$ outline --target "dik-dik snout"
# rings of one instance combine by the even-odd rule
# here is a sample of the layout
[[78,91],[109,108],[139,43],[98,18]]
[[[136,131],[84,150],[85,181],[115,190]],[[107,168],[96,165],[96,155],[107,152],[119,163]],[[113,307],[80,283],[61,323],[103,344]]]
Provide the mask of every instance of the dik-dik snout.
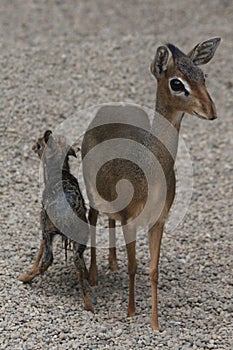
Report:
[[182,111],[187,113],[198,117],[202,119],[213,120],[217,118],[217,114],[215,105],[206,87],[205,82],[204,76],[201,75],[201,80],[197,82],[189,82],[188,79],[182,76],[174,78],[170,78],[168,81],[171,96],[171,100],[173,105],[177,106],[177,111]]
[[[200,118],[208,120],[213,120],[217,118],[217,113],[216,109],[215,104],[209,94],[205,86],[199,88],[197,92],[193,91],[193,95],[196,100],[196,107],[194,108],[192,113],[188,113],[199,117]],[[194,95],[196,94],[197,96]]]

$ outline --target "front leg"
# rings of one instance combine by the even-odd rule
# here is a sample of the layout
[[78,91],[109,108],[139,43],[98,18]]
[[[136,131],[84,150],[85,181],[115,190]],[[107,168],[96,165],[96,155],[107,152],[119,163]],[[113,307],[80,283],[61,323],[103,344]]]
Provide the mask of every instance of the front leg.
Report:
[[90,226],[91,244],[91,262],[89,272],[89,282],[91,286],[95,286],[98,285],[98,273],[96,261],[96,226],[98,215],[98,211],[92,208],[90,208],[89,215],[88,219],[89,219]]
[[74,257],[74,261],[80,285],[81,285],[82,294],[84,303],[85,309],[94,313],[94,308],[91,300],[88,295],[86,291],[85,284],[85,280],[84,282],[86,272],[86,268],[83,256],[84,251],[86,247],[87,246],[79,244],[76,242],[73,243]]
[[149,274],[151,282],[152,294],[152,319],[151,326],[153,330],[159,330],[158,319],[158,301],[157,297],[158,275],[158,268],[161,242],[162,238],[164,223],[156,223],[149,231],[149,244],[151,260],[150,266],[150,270]]
[[129,285],[129,289],[128,308],[128,315],[133,317],[136,313],[135,308],[135,276],[137,268],[136,255],[136,250],[135,252],[136,244],[136,228],[132,227],[130,227],[124,222],[122,222],[122,226],[124,235],[124,240],[125,238],[127,252],[128,262]]

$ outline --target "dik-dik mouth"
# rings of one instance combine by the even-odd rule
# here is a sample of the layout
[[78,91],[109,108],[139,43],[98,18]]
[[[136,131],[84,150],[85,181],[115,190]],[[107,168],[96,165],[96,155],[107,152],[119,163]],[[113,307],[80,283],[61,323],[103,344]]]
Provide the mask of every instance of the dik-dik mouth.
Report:
[[198,118],[208,120],[206,119],[209,119],[204,116],[200,114],[195,111],[193,111],[192,114],[198,117]]
[[201,119],[208,120],[213,120],[217,118],[217,116],[213,115],[212,117],[208,118],[200,114],[195,111],[194,111],[191,113]]

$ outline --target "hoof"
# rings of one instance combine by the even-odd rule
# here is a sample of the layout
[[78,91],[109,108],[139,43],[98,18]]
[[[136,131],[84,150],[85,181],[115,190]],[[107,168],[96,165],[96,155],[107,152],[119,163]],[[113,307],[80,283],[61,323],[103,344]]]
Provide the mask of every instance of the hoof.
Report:
[[91,300],[87,297],[85,297],[84,302],[85,309],[88,311],[92,311],[90,312],[94,313],[94,308]]
[[33,276],[29,274],[23,274],[21,275],[20,275],[18,279],[20,279],[18,280],[24,283],[27,283],[31,281],[32,280],[34,276]]
[[98,275],[96,270],[94,271],[95,270],[90,270],[89,273],[89,278],[88,278],[90,286],[97,286],[98,284]]
[[151,327],[153,331],[159,331],[159,327],[158,324],[153,324],[152,322]]
[[136,315],[136,311],[134,310],[130,310],[132,311],[128,310],[128,316],[131,317],[135,316]]
[[98,280],[96,279],[91,279],[89,276],[89,283],[91,287],[97,287],[98,285]]
[[115,272],[119,270],[119,267],[117,261],[114,261],[109,263],[109,267],[113,273],[114,272]]

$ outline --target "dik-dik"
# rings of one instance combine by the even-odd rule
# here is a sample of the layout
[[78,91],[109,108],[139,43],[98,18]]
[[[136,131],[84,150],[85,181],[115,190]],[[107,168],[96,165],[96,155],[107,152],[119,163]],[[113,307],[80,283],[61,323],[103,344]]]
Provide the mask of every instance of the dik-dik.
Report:
[[[88,275],[83,256],[89,236],[89,229],[86,217],[86,209],[84,201],[77,179],[70,173],[69,160],[69,156],[76,156],[74,149],[66,144],[65,139],[61,136],[54,138],[51,131],[48,129],[32,148],[42,161],[44,176],[44,188],[43,192],[41,216],[41,220],[42,238],[38,254],[32,267],[27,273],[20,276],[19,279],[24,283],[32,281],[33,278],[45,272],[53,262],[53,252],[52,248],[53,240],[55,235],[61,235],[65,243],[65,248],[67,248],[67,241],[71,242],[73,246],[74,262],[81,288],[85,307],[87,310],[94,311],[92,303],[86,291],[84,278]],[[77,236],[77,241],[71,241],[63,231],[61,227],[73,229],[73,233]],[[80,226],[76,225],[75,215],[79,218]],[[64,194],[66,201],[62,200]],[[50,213],[53,213],[53,217],[50,217]]]
[[[159,330],[157,303],[158,267],[162,235],[165,222],[174,199],[176,182],[174,170],[174,166],[178,144],[179,132],[184,113],[207,120],[213,120],[217,118],[215,105],[210,96],[205,84],[205,76],[199,65],[205,64],[211,60],[220,42],[220,38],[216,37],[197,44],[187,55],[172,44],[158,47],[155,57],[150,67],[153,75],[157,81],[157,92],[154,118],[150,132],[143,128],[134,125],[124,124],[123,119],[128,120],[128,114],[133,118],[134,110],[129,111],[129,107],[119,106],[105,106],[100,109],[85,134],[82,146],[83,169],[86,187],[91,207],[89,218],[94,237],[98,214],[108,201],[110,210],[106,212],[113,227],[116,220],[120,220],[125,238],[128,260],[129,286],[128,316],[135,316],[135,307],[134,290],[136,267],[135,247],[136,243],[136,230],[138,226],[149,227],[149,247],[151,260],[149,273],[152,291],[152,318],[151,325],[153,330]],[[145,147],[145,154],[141,150],[135,158],[140,160],[146,164],[147,160],[147,149],[157,159],[161,172],[155,168],[156,175],[149,185],[142,169],[132,161],[115,156],[101,167],[95,179],[91,174],[95,173],[96,159],[103,157],[97,146],[104,142],[115,139],[128,139],[127,150],[128,154],[135,154],[135,142]],[[134,189],[133,197],[129,204],[124,208],[114,210],[114,204],[117,198],[117,183],[123,179],[129,181]],[[97,282],[96,252],[93,246],[90,273],[90,279],[93,284]],[[151,204],[147,212],[146,222],[140,222],[137,218],[147,205],[149,195],[152,199]],[[159,132],[156,133],[156,127],[161,124],[160,118],[164,119],[167,127],[163,128],[161,138]],[[85,157],[94,149],[94,157],[92,162],[85,162]],[[106,124],[101,122],[107,119],[110,114],[115,115],[115,121]],[[115,154],[114,147],[111,152]],[[136,113],[138,108],[134,107]]]

